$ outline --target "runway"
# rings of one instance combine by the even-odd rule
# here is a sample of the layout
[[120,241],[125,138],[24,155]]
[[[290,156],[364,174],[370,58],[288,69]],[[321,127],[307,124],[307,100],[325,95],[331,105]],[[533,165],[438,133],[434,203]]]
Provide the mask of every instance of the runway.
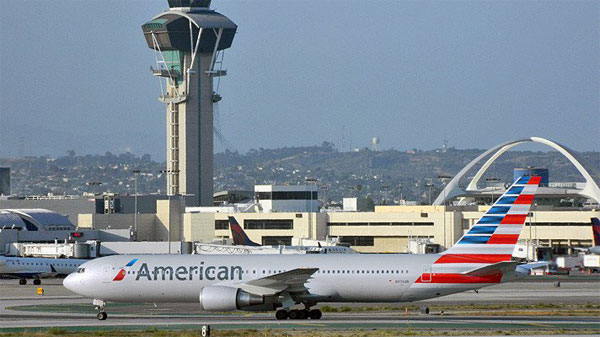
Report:
[[[324,312],[322,320],[275,321],[272,313],[247,313],[215,314],[201,312],[197,304],[137,304],[109,304],[106,309],[109,316],[107,321],[97,321],[90,299],[84,299],[71,293],[60,284],[60,280],[44,280],[44,296],[35,295],[36,285],[18,286],[14,280],[0,280],[0,333],[54,327],[69,327],[74,330],[136,330],[152,327],[175,329],[200,329],[202,325],[209,324],[214,329],[306,329],[319,327],[326,329],[382,329],[475,330],[479,329],[539,331],[566,330],[590,330],[600,333],[600,323],[598,315],[593,314],[600,310],[600,281],[596,277],[576,282],[562,282],[559,288],[552,282],[529,282],[509,283],[482,289],[479,293],[469,292],[411,304],[399,303],[378,304],[372,303],[330,305],[339,312]],[[434,307],[430,315],[422,315],[415,311],[413,305]],[[565,311],[576,306],[590,308],[589,312],[574,313]],[[539,305],[538,312],[530,312],[528,305]],[[402,308],[412,304],[413,309],[406,314]],[[488,311],[479,309],[482,305],[497,309]],[[362,311],[362,307],[382,308],[371,311]],[[471,304],[478,308],[469,310]],[[566,314],[560,314],[563,307]],[[505,306],[509,309],[498,309]]]

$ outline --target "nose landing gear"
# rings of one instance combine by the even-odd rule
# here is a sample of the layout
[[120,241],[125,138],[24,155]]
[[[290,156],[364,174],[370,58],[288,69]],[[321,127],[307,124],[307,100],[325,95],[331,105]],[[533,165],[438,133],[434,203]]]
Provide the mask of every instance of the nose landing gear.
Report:
[[107,319],[107,315],[106,312],[102,312],[104,311],[100,312],[97,315],[98,320],[105,320]]
[[94,299],[93,301],[93,305],[95,305],[97,307],[95,308],[98,312],[97,316],[98,320],[106,320],[107,318],[107,313],[104,311],[105,307],[105,302],[102,300]]

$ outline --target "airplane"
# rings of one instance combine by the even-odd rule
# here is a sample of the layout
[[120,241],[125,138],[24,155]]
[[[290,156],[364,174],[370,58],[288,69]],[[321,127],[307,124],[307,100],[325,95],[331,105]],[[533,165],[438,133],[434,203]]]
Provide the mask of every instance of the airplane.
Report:
[[256,247],[263,246],[252,241],[247,235],[235,218],[236,217],[228,216],[229,224],[232,236],[233,244],[238,245]]
[[[352,248],[340,245],[330,246],[323,246],[319,241],[317,246],[283,246],[283,248],[289,251],[299,251],[314,254],[323,253],[321,254],[334,253],[339,254],[356,253],[356,251]],[[256,247],[265,247],[251,240],[244,230],[233,216],[228,216],[229,224],[232,236],[233,245],[237,246]]]
[[593,237],[594,242],[594,246],[589,248],[589,252],[593,254],[600,255],[600,220],[597,218],[593,218],[591,219],[592,223]]
[[595,245],[588,248],[574,248],[577,250],[586,252],[591,254],[600,255],[600,220],[597,218],[591,218],[592,229],[593,237],[593,244]]
[[65,276],[76,271],[79,266],[90,260],[76,259],[35,258],[0,256],[0,275],[19,278],[19,285],[27,285],[27,278],[33,278],[33,284],[38,285],[42,284],[40,278],[44,278],[61,276]]
[[[276,319],[320,319],[323,313],[318,309],[310,309],[317,304],[325,302],[409,302],[423,300],[481,288],[513,280],[528,274],[528,268],[511,258],[541,178],[537,176],[523,176],[516,181],[454,246],[439,254],[331,254],[265,255],[146,255],[114,256],[99,258],[81,265],[77,272],[69,275],[63,282],[66,288],[85,297],[91,298],[98,311],[97,318],[104,321],[107,317],[105,310],[106,302],[196,302],[205,311],[275,311]],[[302,304],[304,309],[293,309]]]

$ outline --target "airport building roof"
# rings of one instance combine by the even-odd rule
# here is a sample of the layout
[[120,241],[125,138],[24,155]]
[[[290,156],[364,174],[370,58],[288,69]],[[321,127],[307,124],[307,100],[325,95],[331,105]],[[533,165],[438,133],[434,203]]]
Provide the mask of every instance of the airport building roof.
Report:
[[0,210],[0,229],[5,228],[18,228],[29,231],[36,231],[40,230],[44,231],[59,230],[72,230],[76,227],[69,221],[68,217],[52,211],[44,209],[6,209],[4,210]]

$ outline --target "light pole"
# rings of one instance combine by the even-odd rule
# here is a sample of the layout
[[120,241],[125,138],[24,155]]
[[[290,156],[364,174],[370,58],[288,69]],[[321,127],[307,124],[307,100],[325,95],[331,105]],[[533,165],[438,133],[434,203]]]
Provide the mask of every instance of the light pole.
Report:
[[427,183],[426,185],[428,188],[428,204],[431,205],[431,189],[433,185],[432,183]]
[[443,184],[443,201],[444,205],[443,210],[443,233],[444,247],[445,249],[447,244],[446,233],[447,232],[446,225],[446,199],[445,191],[446,185],[448,180],[452,178],[451,176],[443,175],[439,175],[438,178]]
[[382,204],[384,205],[388,205],[388,195],[389,185],[382,185],[381,188],[383,192],[383,197]]
[[398,188],[400,196],[399,203],[401,206],[403,203],[403,196],[402,189],[403,187],[400,183],[397,188]]
[[[310,191],[310,206],[309,225],[309,239],[312,239],[312,228],[313,206],[313,192],[311,188]],[[312,182],[316,188],[317,179],[315,178],[309,178],[311,177],[307,178],[304,180],[308,183]]]
[[[168,245],[168,254],[171,254],[171,234],[172,236],[171,227],[171,196],[173,195],[169,189],[168,188],[167,192],[169,208],[168,209],[169,214],[168,215]],[[176,173],[181,172],[178,170],[160,170],[159,173],[162,173],[167,174],[167,178],[168,180],[171,173]]]
[[137,170],[133,170],[134,178],[134,230],[136,234],[136,240],[137,242],[138,228],[138,223],[137,219],[138,215],[138,198],[137,200],[138,194],[137,189],[138,185],[137,184],[138,176],[141,172],[142,171],[135,169]]
[[180,218],[179,216],[180,224],[180,254],[183,254],[184,234],[184,217],[185,213],[186,201],[185,197],[195,197],[195,194],[179,194],[180,198]]
[[492,203],[493,205],[495,200],[494,195],[496,193],[494,193],[498,182],[501,180],[497,178],[486,178],[486,182],[489,183],[494,183],[492,187],[491,185],[492,197],[491,205]]
[[96,186],[101,186],[102,184],[102,182],[94,181],[89,181],[91,182],[86,182],[86,185],[89,186],[93,186],[94,204],[94,208],[92,214],[92,229],[95,229],[95,224],[96,204]]

